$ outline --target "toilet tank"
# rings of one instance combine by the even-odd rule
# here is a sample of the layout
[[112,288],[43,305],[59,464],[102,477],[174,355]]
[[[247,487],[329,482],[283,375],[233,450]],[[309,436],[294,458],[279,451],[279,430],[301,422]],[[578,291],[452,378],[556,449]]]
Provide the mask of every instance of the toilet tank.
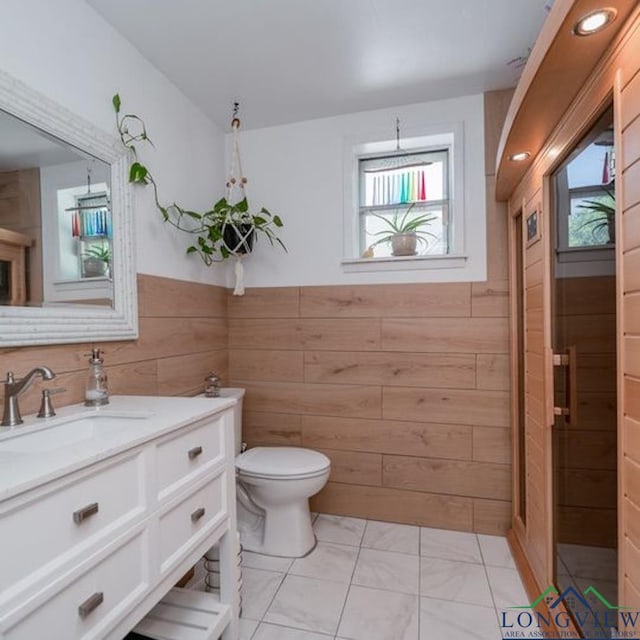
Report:
[[234,445],[234,452],[236,456],[241,452],[242,438],[242,409],[243,399],[245,392],[245,388],[220,388],[220,397],[229,398],[235,398],[238,402],[233,408]]

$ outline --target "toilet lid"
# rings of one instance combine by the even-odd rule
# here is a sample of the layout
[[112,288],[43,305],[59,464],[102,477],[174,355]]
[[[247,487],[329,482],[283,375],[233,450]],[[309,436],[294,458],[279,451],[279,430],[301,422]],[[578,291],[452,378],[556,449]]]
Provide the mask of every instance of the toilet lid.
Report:
[[321,453],[313,450],[294,447],[254,447],[236,457],[235,466],[241,472],[251,474],[275,477],[282,476],[286,477],[318,473],[328,469],[330,465],[330,461],[328,457]]

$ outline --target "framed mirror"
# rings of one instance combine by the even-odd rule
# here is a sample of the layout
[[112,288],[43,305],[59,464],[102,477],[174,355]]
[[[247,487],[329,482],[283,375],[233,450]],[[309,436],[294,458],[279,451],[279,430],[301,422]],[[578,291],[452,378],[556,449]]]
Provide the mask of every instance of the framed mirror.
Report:
[[0,72],[0,347],[132,339],[138,337],[138,326],[133,224],[126,152],[118,140],[5,73]]

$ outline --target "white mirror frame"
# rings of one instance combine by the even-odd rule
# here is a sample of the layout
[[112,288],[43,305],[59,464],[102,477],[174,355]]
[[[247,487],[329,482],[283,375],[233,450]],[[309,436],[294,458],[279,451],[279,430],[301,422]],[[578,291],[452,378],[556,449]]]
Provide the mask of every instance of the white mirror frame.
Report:
[[113,229],[112,263],[113,267],[113,308],[102,308],[89,305],[28,307],[0,306],[0,347],[109,341],[133,339],[138,337],[137,291],[134,255],[134,232],[131,189],[128,180],[128,160],[126,151],[117,138],[107,133],[6,73],[0,70],[0,109],[106,163],[111,166],[111,194]]

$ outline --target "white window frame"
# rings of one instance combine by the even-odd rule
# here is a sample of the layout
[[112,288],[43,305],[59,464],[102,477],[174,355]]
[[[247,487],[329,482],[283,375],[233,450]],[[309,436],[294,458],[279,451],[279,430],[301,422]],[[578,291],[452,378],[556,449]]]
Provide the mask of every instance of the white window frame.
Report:
[[[464,159],[464,127],[462,121],[445,125],[424,126],[403,131],[401,141],[401,152],[397,151],[397,140],[388,138],[388,131],[384,137],[363,136],[346,140],[344,146],[344,202],[343,207],[344,229],[344,242],[342,266],[344,271],[397,271],[401,270],[462,268],[466,266],[467,259],[465,243],[465,192]],[[440,150],[446,148],[449,153],[448,179],[449,183],[449,226],[450,252],[445,255],[423,255],[404,257],[360,258],[360,238],[359,234],[360,216],[360,188],[359,159],[386,155],[397,155],[403,151],[410,153],[421,151]]]

